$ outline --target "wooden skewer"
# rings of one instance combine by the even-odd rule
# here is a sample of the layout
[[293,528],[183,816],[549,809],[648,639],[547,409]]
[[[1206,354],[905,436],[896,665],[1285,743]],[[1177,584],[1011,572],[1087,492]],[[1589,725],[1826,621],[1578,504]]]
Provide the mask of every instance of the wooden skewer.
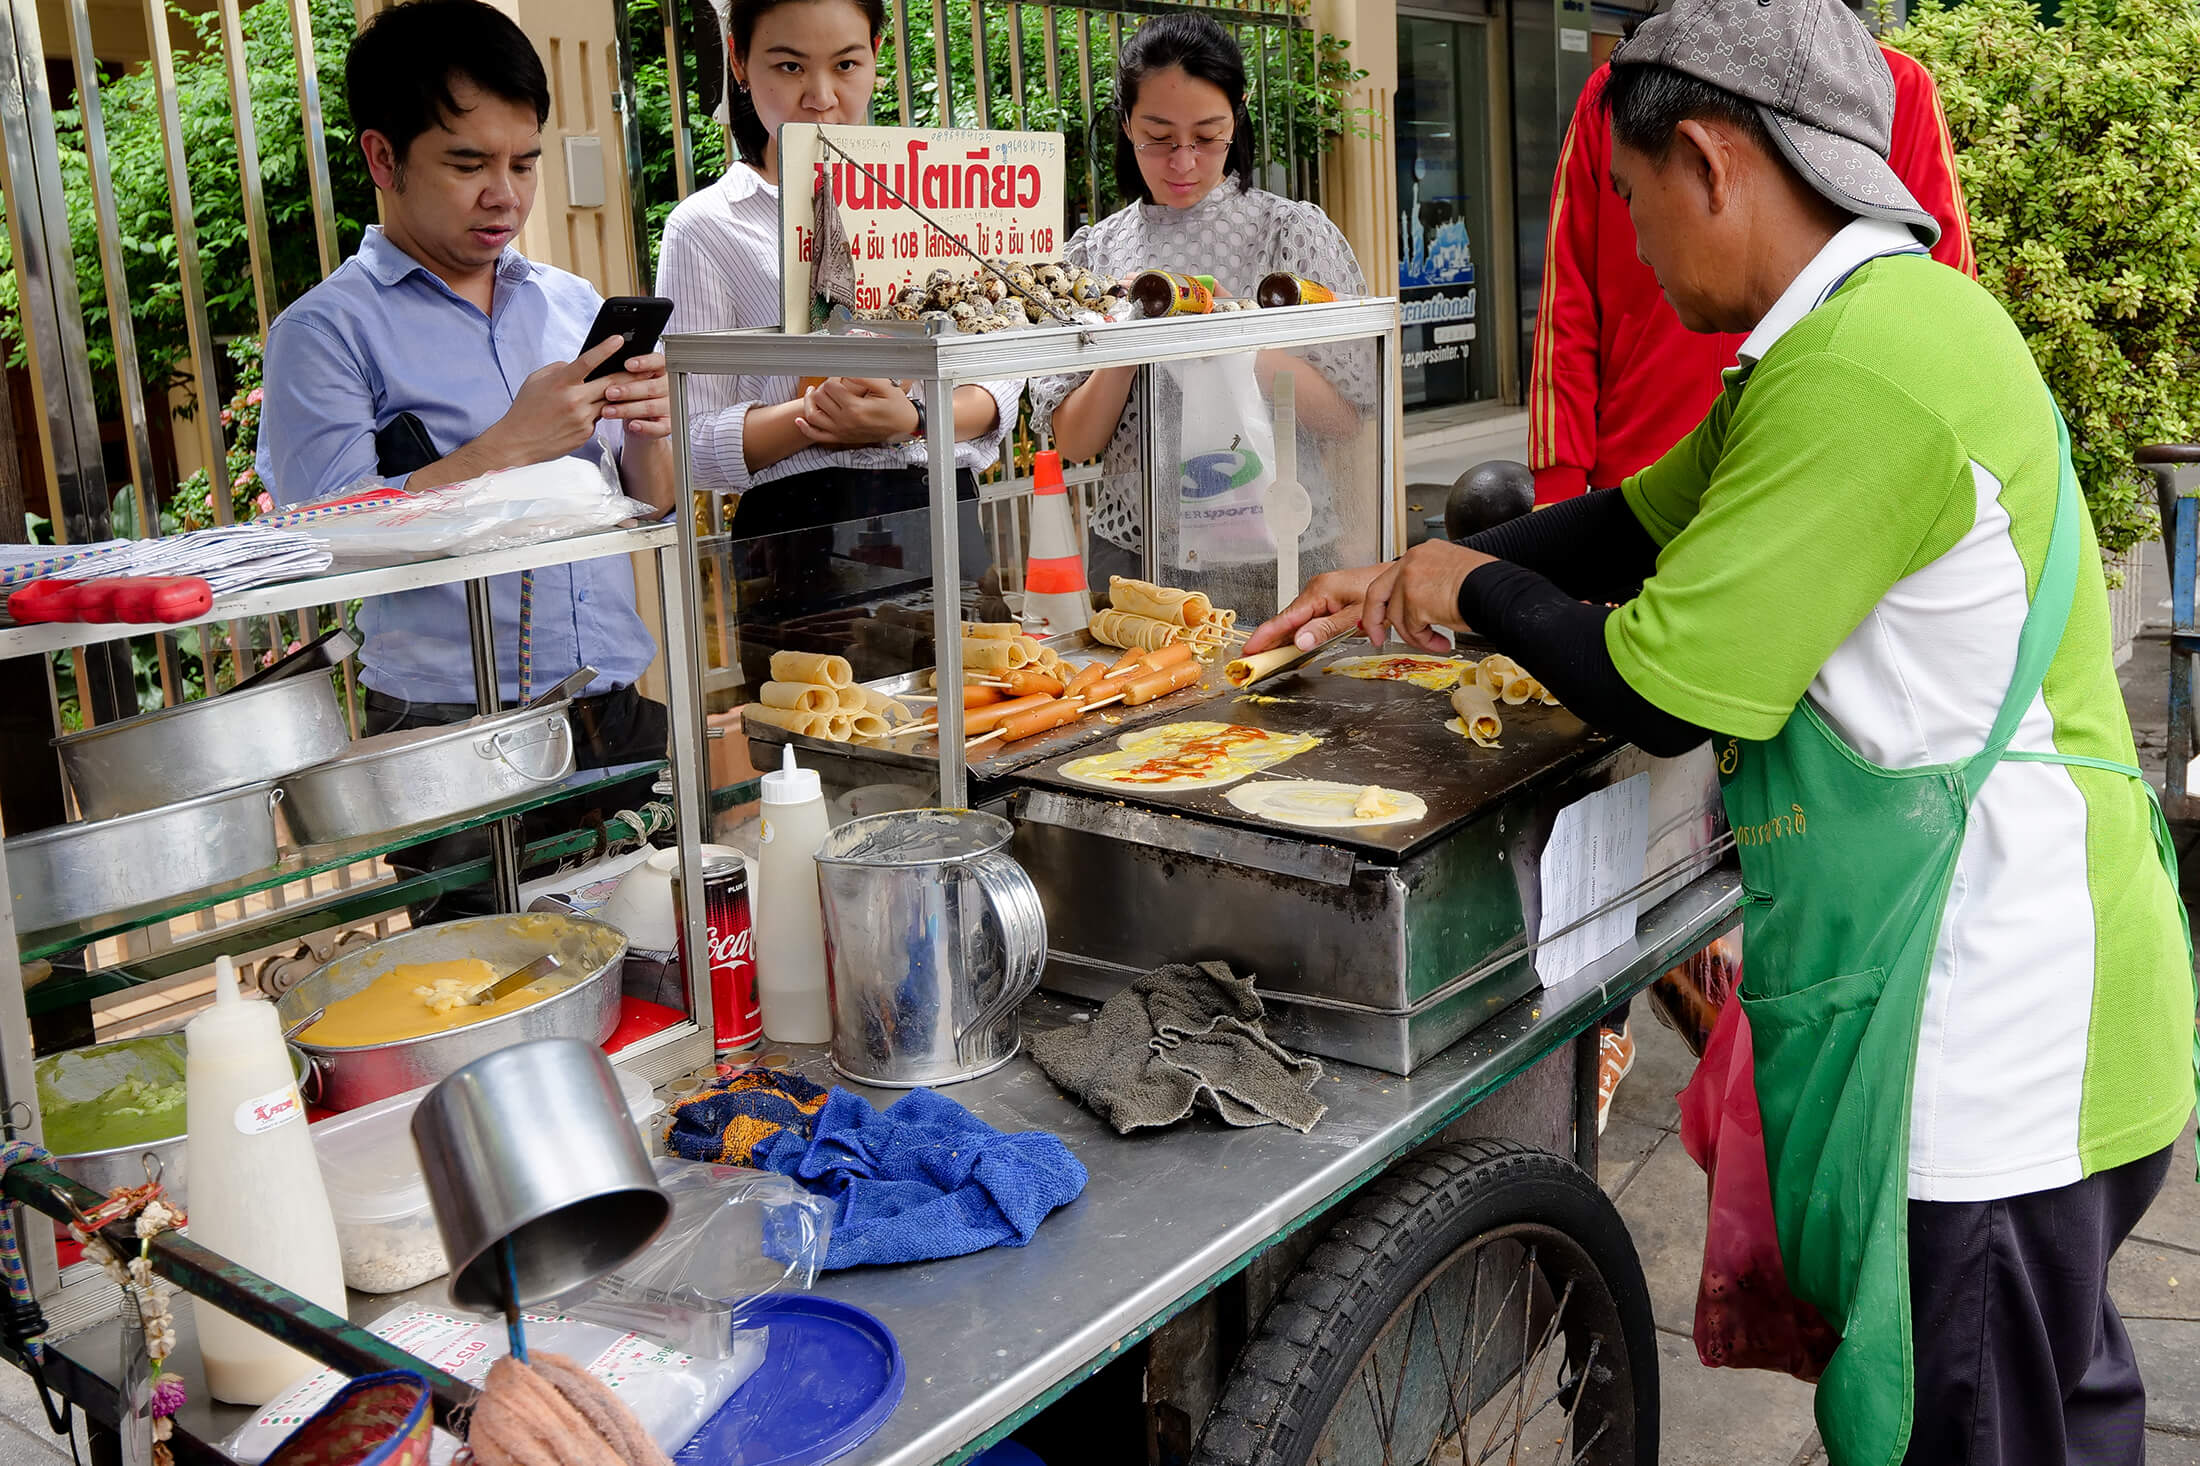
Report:
[[1118,692],[1111,696],[1100,700],[1084,704],[1083,711],[1088,713],[1097,709],[1120,701],[1127,696],[1127,691],[1123,692]]
[[939,700],[936,695],[908,693],[893,695],[893,700],[905,703],[935,703]]
[[972,749],[1001,737],[1003,733],[1003,729],[997,728],[991,732],[967,740],[964,746],[966,753]]
[[937,731],[937,722],[913,724],[894,731],[893,736],[897,737],[916,736]]

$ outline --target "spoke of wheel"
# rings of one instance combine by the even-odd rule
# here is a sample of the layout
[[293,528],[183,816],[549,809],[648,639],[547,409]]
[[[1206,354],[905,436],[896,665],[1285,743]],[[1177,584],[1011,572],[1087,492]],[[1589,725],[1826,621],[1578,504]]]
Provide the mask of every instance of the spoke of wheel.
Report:
[[[1585,1458],[1587,1454],[1610,1428],[1611,1424],[1610,1416],[1607,1416],[1588,1440],[1578,1447],[1572,1459],[1575,1466]],[[1562,1437],[1560,1444],[1561,1455],[1564,1451],[1565,1444]]]
[[[1453,1361],[1446,1356],[1441,1339],[1441,1332],[1432,1306],[1427,1303],[1430,1290],[1424,1289],[1418,1301],[1419,1305],[1428,1308],[1433,1342],[1440,1366],[1447,1381],[1454,1380]],[[1447,1413],[1451,1423],[1453,1438],[1459,1442],[1462,1459],[1468,1445],[1464,1422],[1459,1415],[1457,1387],[1446,1388]],[[1479,1260],[1479,1249],[1476,1255]]]
[[[1602,1345],[1602,1338],[1593,1338],[1589,1350],[1583,1362],[1582,1372],[1576,1382],[1575,1399],[1568,1408],[1568,1426],[1576,1423],[1576,1415]],[[1553,1460],[1553,1466],[1558,1466],[1567,1453],[1566,1434],[1561,1433]],[[1610,1421],[1608,1415],[1588,1444],[1593,1445],[1609,1426]],[[1573,1459],[1578,1462],[1580,1458],[1578,1451]],[[1589,1445],[1583,1445],[1579,1450],[1586,1451]]]
[[[1529,1393],[1531,1361],[1541,1360],[1563,1325],[1564,1314],[1575,1285],[1570,1278],[1554,1309],[1553,1316],[1542,1337],[1530,1350],[1529,1332],[1532,1327],[1532,1298],[1524,1301],[1522,1352],[1516,1377],[1518,1382],[1513,1409],[1509,1413],[1514,1423],[1512,1435],[1512,1462],[1517,1463],[1520,1435],[1532,1415],[1525,1410]],[[1475,1466],[1482,1466],[1494,1457],[1499,1432],[1504,1429],[1504,1421],[1500,1420],[1485,1439],[1484,1449],[1476,1455]],[[1531,1270],[1535,1263],[1535,1251],[1530,1248],[1526,1266]],[[1539,1389],[1542,1365],[1536,1364],[1534,1374]],[[1550,1402],[1546,1400],[1538,1404],[1534,1414],[1538,1414]]]
[[[1546,1357],[1563,1326],[1563,1317],[1575,1286],[1575,1281],[1570,1279],[1555,1308],[1553,1318],[1536,1348],[1535,1357],[1538,1361]],[[1520,1433],[1551,1404],[1563,1395],[1567,1383],[1562,1376],[1554,1382],[1554,1390],[1538,1402],[1515,1426],[1515,1441],[1517,1445]],[[1536,1369],[1534,1384],[1539,1389],[1542,1366],[1539,1361]]]
[[[1553,1391],[1542,1399],[1520,1424],[1523,1430],[1551,1405],[1560,1401],[1564,1395],[1570,1382],[1562,1377],[1555,1382]],[[1569,1413],[1578,1405],[1584,1381],[1576,1382],[1576,1401],[1564,1407]],[[1601,1343],[1601,1339],[1592,1340],[1590,1355],[1592,1361]]]
[[1492,1340],[1503,1323],[1503,1314],[1518,1286],[1517,1279],[1507,1290],[1496,1309],[1491,1328],[1486,1335],[1481,1335],[1473,1342],[1469,1364],[1470,1371],[1478,1366],[1485,1345]]
[[[1533,1276],[1536,1268],[1536,1249],[1532,1245],[1527,1249],[1521,1276],[1529,1282],[1529,1288],[1523,1299],[1523,1325],[1521,1345],[1522,1351],[1518,1364],[1515,1409],[1516,1419],[1525,1402],[1528,1364],[1531,1356],[1528,1351],[1532,1327]],[[1517,1449],[1518,1440],[1516,1431],[1514,1444]]]
[[[1394,1466],[1390,1425],[1386,1419],[1381,1399],[1382,1391],[1379,1351],[1381,1341],[1378,1335],[1374,1352],[1370,1353],[1367,1368],[1362,1374],[1363,1387],[1368,1391],[1372,1423],[1377,1433],[1383,1456],[1383,1466]],[[1373,1374],[1373,1382],[1369,1382],[1369,1374]]]

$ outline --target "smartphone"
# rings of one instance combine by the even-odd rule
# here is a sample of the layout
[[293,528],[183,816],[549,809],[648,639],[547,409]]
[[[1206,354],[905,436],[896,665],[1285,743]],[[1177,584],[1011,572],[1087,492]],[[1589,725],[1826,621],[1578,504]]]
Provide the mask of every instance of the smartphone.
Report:
[[378,471],[386,478],[400,477],[426,467],[441,457],[420,419],[412,412],[403,412],[375,432],[374,438]]
[[595,367],[586,380],[593,381],[623,371],[625,360],[654,351],[675,304],[668,298],[649,296],[620,296],[606,299],[589,331],[582,354],[612,337],[623,335],[627,340],[627,348]]

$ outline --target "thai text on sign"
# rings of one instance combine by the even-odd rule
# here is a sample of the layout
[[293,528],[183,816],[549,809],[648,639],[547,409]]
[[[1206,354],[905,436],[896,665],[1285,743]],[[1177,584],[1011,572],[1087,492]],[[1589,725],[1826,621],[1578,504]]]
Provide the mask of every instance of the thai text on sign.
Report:
[[780,134],[781,177],[813,180],[811,189],[788,187],[781,192],[783,320],[794,333],[807,329],[814,236],[814,188],[828,187],[841,215],[857,282],[857,304],[864,309],[883,308],[904,285],[921,284],[936,268],[967,276],[978,268],[964,248],[986,259],[1037,263],[1062,257],[1067,145],[1060,134],[946,129],[851,127],[786,124]]

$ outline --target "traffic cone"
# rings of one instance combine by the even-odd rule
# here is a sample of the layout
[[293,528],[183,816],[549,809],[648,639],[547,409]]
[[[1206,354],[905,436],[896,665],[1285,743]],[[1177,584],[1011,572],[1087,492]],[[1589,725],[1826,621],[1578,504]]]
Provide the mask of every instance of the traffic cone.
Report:
[[1035,490],[1025,582],[1024,620],[1041,622],[1043,634],[1060,634],[1084,629],[1090,623],[1091,605],[1083,562],[1077,544],[1058,452],[1050,449],[1034,454]]

